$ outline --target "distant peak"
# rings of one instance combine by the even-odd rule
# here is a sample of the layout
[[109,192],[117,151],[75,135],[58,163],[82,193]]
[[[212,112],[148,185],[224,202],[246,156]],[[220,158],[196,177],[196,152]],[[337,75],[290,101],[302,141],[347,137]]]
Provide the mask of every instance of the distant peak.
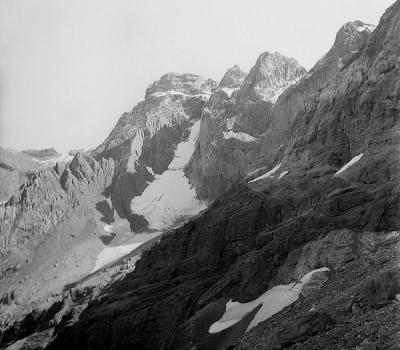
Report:
[[229,68],[221,80],[219,84],[220,87],[232,88],[236,88],[240,86],[243,82],[244,78],[247,74],[243,71],[241,69],[238,65],[234,65],[233,67]]
[[365,32],[368,36],[375,28],[375,25],[367,24],[359,20],[347,22],[340,28],[336,36],[335,43],[334,45],[341,45],[346,44],[350,41],[354,41],[356,39]]
[[55,156],[60,154],[53,148],[48,148],[46,149],[34,149],[22,150],[22,153],[24,153],[34,157],[41,158],[50,157]]
[[184,94],[192,95],[208,93],[214,88],[216,87],[217,83],[210,79],[206,79],[201,76],[193,74],[187,73],[179,73],[172,72],[165,74],[158,80],[154,82],[147,88],[146,93],[146,98],[150,95],[157,93],[180,92]]
[[267,51],[259,55],[255,65],[254,65],[245,79],[239,94],[240,98],[248,98],[253,101],[262,99],[274,102],[279,95],[289,86],[300,79],[306,72],[305,68],[300,65],[294,58],[285,56],[277,52],[271,53]]

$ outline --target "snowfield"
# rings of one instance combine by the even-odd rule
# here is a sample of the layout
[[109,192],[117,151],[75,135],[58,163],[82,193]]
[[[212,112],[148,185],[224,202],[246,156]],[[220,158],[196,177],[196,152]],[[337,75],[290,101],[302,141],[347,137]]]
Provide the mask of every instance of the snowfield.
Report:
[[174,158],[165,172],[160,175],[155,175],[155,178],[140,196],[133,198],[131,202],[131,207],[132,213],[144,216],[148,222],[151,229],[162,230],[167,228],[172,225],[181,217],[195,215],[207,207],[206,202],[198,200],[195,189],[190,186],[189,182],[184,173],[183,168],[188,162],[195,149],[196,142],[200,127],[200,121],[196,121],[191,129],[190,135],[187,141],[178,144]]
[[364,153],[363,153],[354,157],[347,163],[338,171],[334,174],[334,176],[338,175],[345,171],[346,170],[351,166],[355,164],[357,162],[363,157]]
[[310,272],[303,277],[299,283],[291,283],[287,285],[279,285],[272,288],[253,301],[247,303],[233,302],[231,300],[227,303],[225,312],[221,319],[211,325],[209,329],[209,333],[217,333],[232,326],[238,322],[247,314],[253,310],[259,305],[262,304],[261,308],[257,313],[249,325],[247,331],[251,329],[263,321],[269,318],[287,306],[296,301],[299,297],[302,287],[309,282],[313,274],[318,271],[328,271],[328,268],[324,267]]
[[42,159],[35,157],[31,157],[33,161],[35,161],[45,167],[53,166],[57,163],[59,162],[63,162],[67,163],[71,161],[73,158],[74,157],[68,154],[60,154],[60,155],[52,157],[50,157]]

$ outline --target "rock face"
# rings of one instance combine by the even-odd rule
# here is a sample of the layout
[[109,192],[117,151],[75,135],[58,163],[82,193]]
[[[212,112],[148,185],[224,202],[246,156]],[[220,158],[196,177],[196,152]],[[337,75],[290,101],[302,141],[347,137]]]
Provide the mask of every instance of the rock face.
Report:
[[116,174],[112,185],[109,189],[113,206],[121,218],[129,219],[133,232],[147,227],[147,222],[143,217],[133,214],[130,207],[132,199],[136,196],[140,195],[154,178],[154,174],[161,174],[167,169],[174,156],[174,151],[178,143],[186,139],[189,134],[189,128],[195,120],[200,118],[202,107],[216,85],[213,81],[204,79],[196,75],[169,73],[154,83],[147,89],[145,100],[133,108],[132,112],[123,114],[109,136],[93,153],[96,159],[106,158],[114,160],[116,165]]
[[265,52],[259,56],[254,66],[244,80],[239,92],[239,99],[244,99],[246,98],[253,102],[261,100],[265,100],[275,102],[281,93],[307,73],[305,69],[299,65],[295,59],[286,57],[276,52],[274,53]]
[[374,26],[367,25],[360,21],[346,23],[337,33],[335,41],[332,47],[298,83],[291,86],[279,96],[278,100],[274,107],[273,115],[269,129],[261,138],[262,146],[262,155],[265,159],[266,163],[270,162],[273,158],[280,145],[285,144],[292,135],[293,123],[294,118],[298,113],[310,109],[309,105],[316,95],[318,95],[322,87],[331,79],[347,64],[354,58],[356,58],[360,49],[364,46]]
[[59,163],[54,167],[30,174],[28,179],[12,197],[0,206],[1,230],[0,250],[1,272],[2,276],[11,271],[17,266],[24,264],[26,259],[30,259],[35,249],[58,224],[66,219],[74,212],[82,213],[90,207],[95,205],[96,199],[106,187],[110,185],[113,177],[114,167],[113,161],[102,160],[98,162],[92,157],[85,158],[78,153],[70,164]]
[[[215,199],[237,179],[262,166],[271,166],[291,136],[294,117],[308,108],[309,100],[319,93],[320,89],[352,58],[365,43],[370,33],[370,27],[359,21],[346,23],[339,31],[332,49],[307,73],[295,60],[276,53],[265,52],[259,56],[255,65],[237,89],[239,79],[228,80],[231,75],[239,76],[238,67],[227,71],[218,88],[226,94],[217,91],[204,108],[198,146],[187,171],[191,181],[195,186],[199,197],[207,199]],[[228,89],[224,86],[230,81],[234,84]],[[246,138],[243,133],[252,136]]]
[[[399,139],[397,135],[399,124],[400,0],[383,15],[380,23],[355,58],[350,60],[310,103],[308,108],[296,114],[286,147],[274,154],[275,172],[249,183],[239,182],[210,206],[205,212],[164,237],[137,262],[135,270],[113,286],[109,295],[94,303],[82,313],[76,323],[60,325],[58,334],[49,349],[132,349],[201,349],[205,340],[226,346],[226,339],[244,349],[274,349],[266,343],[272,329],[278,337],[279,346],[289,348],[294,342],[304,342],[304,348],[329,348],[330,333],[339,348],[355,348],[360,340],[355,334],[349,338],[343,332],[349,332],[348,324],[363,323],[363,317],[381,329],[380,319],[387,321],[390,311],[396,312],[396,305],[386,305],[379,317],[367,314],[343,316],[343,305],[362,278],[394,263],[399,254],[384,243],[400,225],[398,180]],[[212,338],[207,329],[222,315],[218,304],[229,300],[247,302],[255,299],[278,282],[294,275],[307,272],[313,264],[330,264],[334,281],[330,284],[331,276],[320,288],[329,298],[310,295],[293,304],[289,313],[296,312],[295,331],[288,323],[287,309],[276,315],[279,325],[264,328],[262,323],[245,335],[243,327],[231,327]],[[250,150],[226,152],[231,161],[236,161],[250,152],[254,136],[229,130],[226,121],[230,109],[236,106],[223,91],[216,91],[204,108],[202,128],[208,127],[201,136],[193,159],[210,159],[214,165],[221,160],[212,156],[224,148],[217,145],[217,151],[205,151],[202,137],[210,139],[209,148],[213,148],[212,141],[221,140],[248,143]],[[370,290],[387,280],[396,282],[383,293],[364,293],[372,300],[391,300],[398,289],[397,273],[393,273],[366,287]],[[377,335],[385,348],[389,335],[383,331]],[[321,307],[331,311],[312,311],[312,299]],[[189,172],[197,185],[200,177],[193,176],[195,165],[191,164]],[[341,317],[348,317],[342,325],[336,326]],[[204,195],[210,195],[211,191],[202,189]],[[341,293],[341,286],[347,287],[346,293]],[[347,163],[359,154],[357,161]],[[388,260],[379,261],[381,255]]]
[[217,90],[211,97],[204,107],[198,144],[195,152],[187,169],[187,173],[200,198],[209,199],[215,199],[221,194],[235,181],[251,170],[255,169],[259,164],[261,144],[258,138],[268,129],[273,108],[272,104],[281,93],[285,89],[305,74],[305,70],[295,60],[276,53],[266,52],[260,55],[255,65],[242,81],[243,74],[237,66],[230,69],[222,79]]

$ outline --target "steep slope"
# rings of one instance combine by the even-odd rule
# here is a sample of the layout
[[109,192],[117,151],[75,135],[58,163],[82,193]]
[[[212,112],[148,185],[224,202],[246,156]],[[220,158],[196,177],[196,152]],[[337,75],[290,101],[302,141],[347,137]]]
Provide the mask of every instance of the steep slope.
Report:
[[[400,1],[397,1],[385,14],[359,54],[312,101],[307,111],[299,112],[295,118],[292,135],[284,152],[277,155],[276,163],[259,176],[237,184],[210,206],[205,212],[164,237],[137,262],[135,270],[109,289],[108,294],[91,304],[71,322],[60,322],[50,349],[132,349],[222,349],[237,342],[240,349],[271,349],[287,347],[310,349],[320,348],[337,349],[368,345],[369,339],[363,338],[371,325],[378,348],[387,348],[396,343],[397,322],[387,323],[398,307],[395,297],[400,293],[400,280],[397,266],[399,237],[397,230],[399,226],[399,153]],[[268,319],[245,334],[246,330],[264,305],[258,305],[220,332],[209,331],[211,326],[222,319],[230,301],[244,303],[254,302],[274,286],[285,285],[322,266],[332,270],[302,288],[303,297],[277,314],[271,329]],[[370,324],[362,334],[357,332],[364,321]],[[308,298],[314,292],[319,299]],[[290,310],[294,310],[293,320]]]
[[[257,168],[261,146],[259,138],[268,128],[272,111],[272,104],[283,91],[302,77],[306,71],[294,59],[286,57],[278,53],[265,52],[259,56],[254,66],[242,81],[243,74],[238,72],[238,66],[229,70],[221,81],[219,87],[206,104],[203,110],[199,139],[195,152],[186,171],[200,198],[215,199],[221,194],[236,180],[251,170]],[[230,81],[231,86],[225,86]],[[236,71],[235,77],[231,74]]]
[[[286,144],[291,135],[292,123],[296,114],[308,108],[308,100],[318,93],[321,88],[352,58],[365,43],[371,31],[371,27],[359,21],[346,23],[338,32],[333,46],[329,52],[306,74],[296,61],[276,53],[262,53],[249,74],[245,78],[238,92],[225,95],[217,92],[215,97],[210,100],[203,112],[202,123],[199,139],[199,144],[187,170],[190,180],[195,186],[200,198],[215,199],[237,179],[259,168],[271,166]],[[209,143],[213,147],[206,147]]]
[[281,144],[285,144],[291,135],[292,125],[295,116],[300,112],[308,109],[309,100],[314,98],[314,96],[319,94],[321,88],[328,82],[347,64],[358,55],[359,51],[365,44],[374,27],[366,24],[360,21],[347,22],[338,32],[332,47],[298,83],[291,86],[280,96],[274,107],[273,115],[269,129],[262,137],[262,155],[267,163],[273,161],[273,156]]
[[0,202],[4,202],[9,199],[11,195],[15,193],[19,188],[27,179],[27,174],[54,165],[59,161],[68,161],[72,159],[70,156],[57,153],[54,149],[40,150],[30,150],[21,152],[14,150],[0,148]]
[[[27,180],[22,183],[20,188],[6,201],[0,205],[0,296],[0,324],[30,311],[33,303],[43,304],[54,294],[62,293],[65,284],[70,283],[88,273],[95,258],[94,254],[104,247],[101,238],[102,229],[100,224],[103,215],[95,209],[106,199],[101,193],[112,181],[114,169],[113,161],[103,160],[99,162],[92,158],[77,154],[69,164],[61,162],[41,170],[28,172]],[[91,252],[87,251],[90,246]]]
[[153,181],[156,175],[161,175],[168,167],[174,157],[174,151],[178,144],[186,139],[189,135],[189,130],[195,120],[200,118],[201,110],[215,85],[213,81],[204,79],[195,75],[170,73],[162,77],[147,89],[144,101],[139,103],[130,113],[126,113],[121,117],[109,136],[93,153],[95,159],[112,158],[116,164],[116,175],[112,185],[109,190],[113,206],[121,218],[125,218],[130,222],[132,231],[143,230],[148,226],[148,222],[143,216],[132,212],[131,203],[133,198],[142,194],[149,182]]

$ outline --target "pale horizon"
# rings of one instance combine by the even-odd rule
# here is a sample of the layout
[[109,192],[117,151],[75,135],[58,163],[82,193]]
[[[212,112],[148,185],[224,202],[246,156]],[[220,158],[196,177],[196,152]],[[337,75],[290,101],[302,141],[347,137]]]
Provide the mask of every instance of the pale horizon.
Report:
[[243,2],[208,0],[196,3],[197,7],[190,1],[120,1],[0,0],[0,146],[17,150],[54,147],[61,152],[79,148],[89,149],[98,146],[108,135],[123,112],[129,111],[144,98],[146,87],[167,72],[192,73],[219,81],[227,70],[236,63],[247,73],[260,55],[264,51],[277,52],[294,58],[307,69],[311,68],[321,56],[329,50],[340,27],[348,21],[360,20],[369,24],[377,25],[381,16],[395,0],[343,0],[332,2],[327,0],[289,1],[265,1],[258,0]]

